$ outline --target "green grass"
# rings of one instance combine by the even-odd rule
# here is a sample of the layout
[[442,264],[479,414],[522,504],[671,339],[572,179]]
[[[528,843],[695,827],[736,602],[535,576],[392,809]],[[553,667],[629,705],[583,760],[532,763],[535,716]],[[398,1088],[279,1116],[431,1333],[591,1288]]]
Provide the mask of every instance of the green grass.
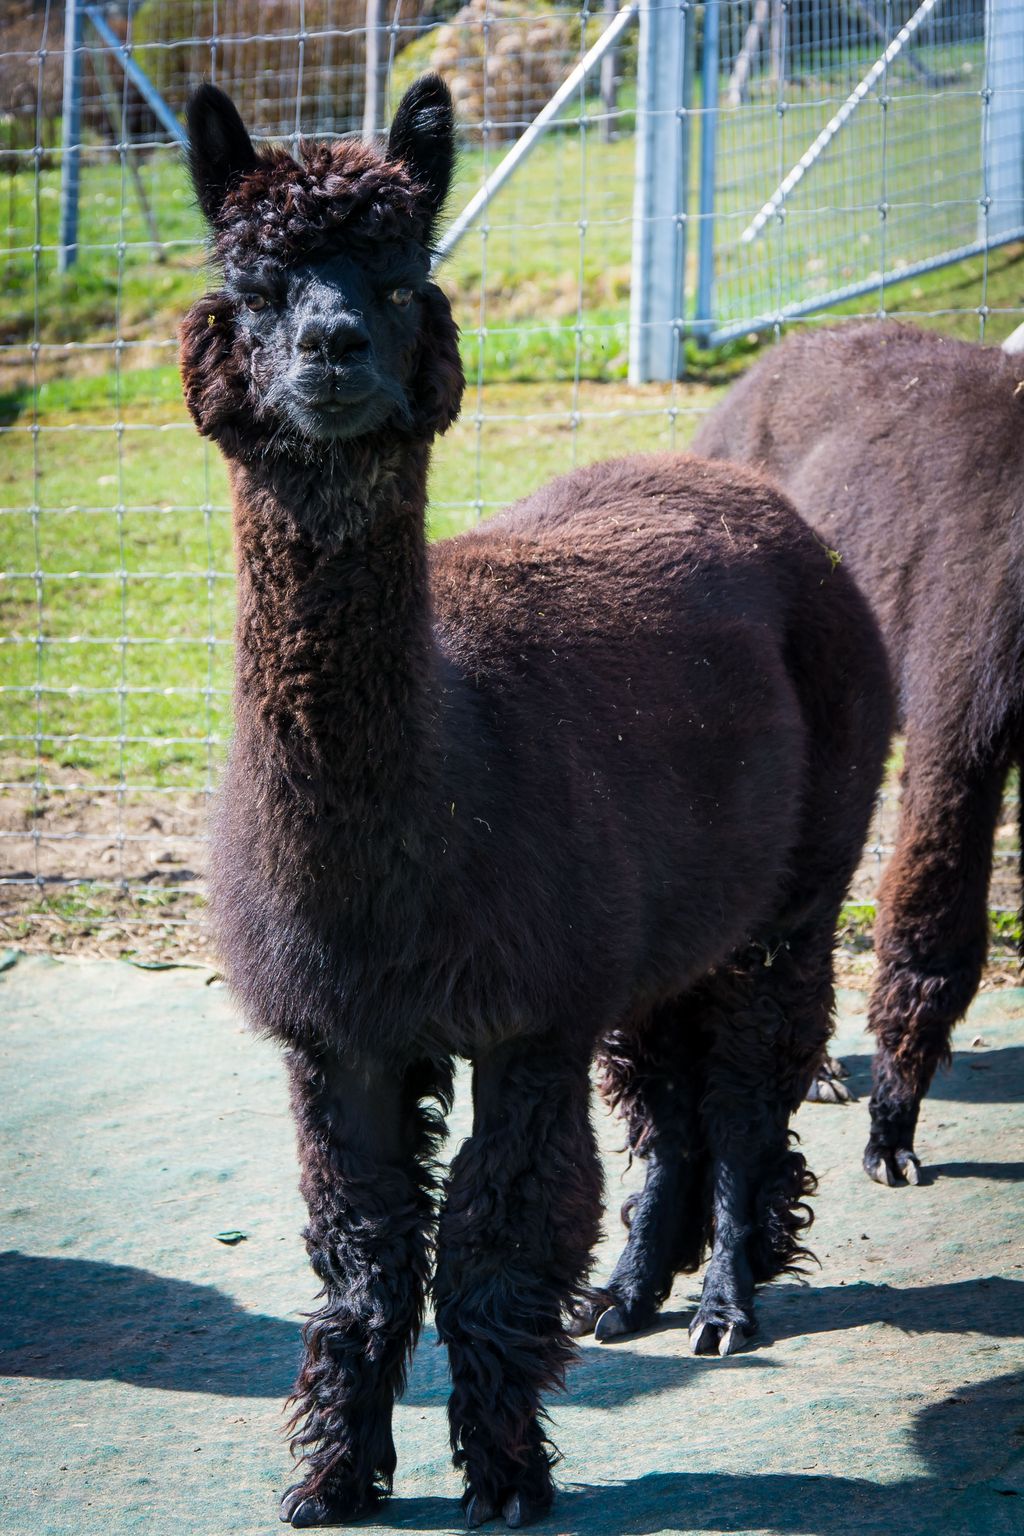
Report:
[[[9,691],[0,694],[0,752],[18,759],[30,777],[36,743],[10,739],[38,735],[41,757],[110,782],[202,786],[228,729],[233,589],[226,477],[220,457],[196,436],[181,405],[147,403],[170,387],[172,370],[156,370],[137,380],[141,404],[122,397],[123,433],[115,432],[97,379],[57,381],[43,390],[37,432],[8,432],[0,461],[0,516],[6,577],[0,584],[0,675]],[[681,445],[695,418],[672,422],[665,410],[667,391],[584,385],[576,399],[581,419],[572,422],[572,392],[558,386],[508,384],[469,394],[463,419],[438,447],[431,484],[431,534],[448,535],[574,465],[619,452]],[[713,398],[704,388],[691,397],[691,407]]]
[[[488,378],[562,378],[579,366],[584,376],[624,377],[633,164],[632,142],[625,139],[588,154],[576,135],[554,134],[541,144],[527,168],[492,206],[486,240],[476,231],[464,241],[445,272],[468,334],[467,361],[476,370],[476,330],[487,328],[485,365]],[[125,343],[124,364],[129,368],[141,346],[144,356],[172,341],[180,314],[204,289],[203,233],[176,149],[150,151],[140,166],[165,249],[162,263],[156,259],[131,185],[112,152],[96,148],[84,159],[78,263],[63,277],[56,271],[60,181],[56,167],[42,170],[37,191],[29,175],[8,177],[8,253],[0,258],[4,297],[0,342],[11,344]],[[462,158],[451,207],[462,205],[503,152],[469,148]],[[577,325],[582,319],[590,332],[577,343]],[[584,216],[589,222],[583,239],[578,223]],[[582,282],[582,315],[576,298]]]
[[999,948],[1021,953],[1022,927],[1020,915],[1016,913],[1003,911],[993,911],[989,913],[991,943]]
[[[233,591],[226,481],[220,458],[193,431],[182,408],[172,342],[179,315],[205,285],[201,228],[176,151],[152,152],[141,166],[167,258],[157,262],[131,185],[111,152],[91,149],[83,166],[80,261],[65,277],[56,272],[59,173],[7,178],[8,253],[0,256],[0,340],[13,348],[42,343],[35,366],[29,351],[12,351],[0,396],[0,557],[0,682],[0,751],[30,776],[37,756],[108,782],[203,785],[227,731]],[[701,411],[746,363],[757,344],[743,339],[708,353],[688,346],[691,377],[680,385],[631,390],[625,385],[634,145],[628,135],[608,145],[574,131],[550,135],[492,205],[486,230],[469,234],[443,273],[461,324],[468,386],[462,421],[438,448],[431,486],[431,532],[450,534],[576,464],[621,452],[684,445]],[[840,148],[806,179],[781,235],[773,229],[747,256],[748,274],[724,258],[719,296],[725,315],[760,261],[776,260],[780,283],[807,284],[817,258],[827,279],[843,218],[811,216],[815,201],[839,206],[852,188],[879,186],[883,156],[877,106],[871,103]],[[997,340],[1015,325],[1024,297],[1020,247],[979,258],[885,290],[885,307],[975,340],[982,303],[992,312],[985,336]],[[720,118],[718,217],[724,235],[775,185],[780,131],[788,154],[798,151],[823,109],[797,84],[780,130],[770,100]],[[950,90],[927,107],[946,148],[928,173],[928,199],[977,177],[976,101]],[[887,115],[886,186],[898,225],[900,201],[920,197],[920,153],[902,133],[899,97]],[[467,149],[451,206],[458,207],[503,152]],[[852,302],[836,314],[871,312],[871,297]],[[695,241],[690,241],[689,289],[693,288]]]
[[[877,269],[975,239],[980,178],[980,58],[961,48],[955,73],[942,50],[920,50],[922,62],[950,79],[947,90],[903,93],[896,75],[886,113],[873,98],[865,103],[788,201],[785,222],[775,222],[749,247],[737,243],[743,227],[843,98],[854,74],[788,85],[784,116],[766,92],[739,110],[719,111],[715,218],[718,249],[716,309],[720,322],[830,289]],[[634,161],[627,89],[621,137],[607,144],[573,126],[547,135],[457,249],[444,274],[466,336],[466,365],[492,382],[584,378],[619,381],[626,374]],[[141,175],[157,218],[165,259],[157,262],[130,180],[112,149],[90,145],[83,157],[79,261],[64,277],[56,272],[60,179],[57,167],[7,178],[8,253],[0,256],[3,296],[0,341],[14,344],[125,343],[123,369],[162,360],[155,349],[170,347],[181,312],[204,288],[202,229],[176,148],[152,150],[140,160]],[[463,154],[450,206],[459,209],[509,147],[469,144]],[[701,118],[697,93],[691,158],[691,216],[696,214]],[[691,220],[686,291],[696,290],[696,218]],[[990,330],[996,340],[1013,324],[997,315]],[[44,373],[60,368],[61,356],[43,352]],[[97,372],[109,366],[109,353],[91,359]],[[408,70],[420,67],[409,49]]]
[[[227,731],[232,609],[230,534],[225,474],[219,456],[196,436],[183,412],[175,367],[168,365],[104,374],[45,379],[38,387],[36,412],[25,390],[7,396],[7,419],[16,427],[0,439],[0,534],[6,578],[0,588],[0,660],[2,683],[25,691],[0,693],[0,747],[30,774],[38,743],[42,757],[111,782],[203,785]],[[497,383],[478,388],[471,372],[462,421],[438,447],[431,487],[431,529],[435,537],[454,532],[571,466],[615,453],[685,445],[698,417],[753,349],[740,341],[702,359],[702,376],[680,385],[633,390],[619,383]],[[889,290],[886,307],[893,313],[934,311],[921,320],[970,339],[977,337],[983,263],[978,258]],[[1008,248],[991,256],[986,300],[994,310],[1021,302],[1020,249]],[[138,737],[125,743],[88,738]]]

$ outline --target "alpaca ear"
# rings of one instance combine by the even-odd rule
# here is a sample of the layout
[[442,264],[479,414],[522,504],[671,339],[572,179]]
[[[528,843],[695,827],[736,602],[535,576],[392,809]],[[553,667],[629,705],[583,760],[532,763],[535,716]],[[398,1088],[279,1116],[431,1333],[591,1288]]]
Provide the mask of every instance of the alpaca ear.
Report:
[[436,285],[428,284],[420,297],[421,319],[417,365],[408,393],[413,406],[412,425],[414,433],[428,441],[449,428],[458,416],[465,384],[459,346],[459,334],[448,299]]
[[179,360],[186,404],[200,432],[220,442],[227,450],[237,439],[237,430],[229,437],[241,418],[246,404],[246,377],[234,352],[235,331],[233,304],[224,292],[206,295],[191,306],[179,326]]
[[189,171],[200,207],[210,224],[216,221],[232,183],[258,165],[258,156],[238,111],[229,97],[215,86],[207,83],[200,86],[190,97],[186,109]]
[[454,110],[449,88],[438,74],[426,74],[415,82],[404,95],[399,105],[390,130],[387,152],[389,159],[402,161],[424,193],[429,215],[428,240],[449,192],[456,155]]

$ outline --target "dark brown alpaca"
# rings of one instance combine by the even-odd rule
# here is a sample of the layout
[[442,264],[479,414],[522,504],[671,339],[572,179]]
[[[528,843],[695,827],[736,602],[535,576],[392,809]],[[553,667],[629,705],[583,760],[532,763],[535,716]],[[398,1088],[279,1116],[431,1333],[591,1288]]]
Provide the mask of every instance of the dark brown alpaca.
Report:
[[[452,106],[442,81],[427,77],[403,99],[386,148],[346,143],[257,156],[228,99],[207,86],[190,104],[191,167],[225,281],[186,316],[181,333],[185,393],[200,430],[218,440],[230,463],[239,571],[236,727],[212,848],[212,894],[224,961],[251,1023],[286,1044],[309,1221],[305,1236],[323,1300],[307,1324],[293,1420],[303,1479],[283,1496],[281,1517],[299,1527],[353,1520],[389,1491],[396,1462],[390,1422],[429,1289],[452,1368],[451,1437],[471,1527],[496,1516],[521,1526],[549,1508],[552,1458],[541,1407],[574,1355],[569,1319],[609,1335],[649,1324],[675,1273],[712,1251],[692,1347],[727,1354],[753,1330],[752,1290],[798,1260],[811,1177],[786,1125],[822,1058],[830,1025],[832,927],[865,832],[889,729],[883,650],[865,604],[783,499],[754,476],[680,457],[622,460],[567,476],[480,529],[427,551],[423,526],[430,442],[457,414],[463,383],[450,306],[428,277],[431,232],[448,188],[453,152]],[[601,1176],[589,1115],[589,1069],[596,1050],[648,1171],[624,1256],[604,1293],[585,1286],[601,1213]],[[474,1126],[439,1191],[435,1164],[456,1056],[473,1061]]]
[[995,827],[1008,768],[1021,759],[1024,712],[1024,532],[1019,518],[1024,459],[1024,365],[999,353],[891,322],[793,334],[758,363],[701,427],[694,444],[700,452],[745,463],[773,476],[854,574],[873,606],[887,641],[907,741],[897,848],[880,887],[876,942],[879,967],[870,1003],[870,1025],[878,1040],[865,1169],[880,1183],[919,1182],[914,1137],[920,1106],[938,1064],[949,1056],[951,1031],[977,990],[987,944],[987,898]]

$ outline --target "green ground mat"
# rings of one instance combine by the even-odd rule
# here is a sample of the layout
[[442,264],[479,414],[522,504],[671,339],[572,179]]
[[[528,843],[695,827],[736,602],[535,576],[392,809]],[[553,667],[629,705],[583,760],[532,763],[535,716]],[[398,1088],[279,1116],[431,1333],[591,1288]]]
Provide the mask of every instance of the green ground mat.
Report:
[[[300,1320],[315,1291],[298,1235],[303,1219],[283,1073],[277,1050],[244,1034],[226,991],[198,970],[142,971],[120,963],[21,959],[0,974],[3,1105],[0,1170],[0,1531],[38,1536],[224,1535],[278,1531],[276,1497],[290,1479],[280,1409],[296,1369]],[[918,1189],[884,1190],[861,1174],[869,1059],[861,993],[843,994],[838,1044],[862,1100],[851,1107],[804,1106],[797,1125],[820,1183],[812,1243],[821,1263],[806,1286],[788,1282],[761,1291],[757,1347],[724,1361],[690,1357],[684,1327],[697,1288],[692,1278],[679,1282],[657,1332],[609,1346],[586,1343],[566,1395],[552,1403],[561,1497],[538,1531],[573,1536],[702,1532],[813,1536],[999,1536],[1024,1533],[1024,1116],[1024,991],[983,995],[957,1034],[954,1061],[926,1101],[918,1143],[930,1180]],[[395,1499],[368,1526],[377,1532],[459,1530],[458,1483],[447,1458],[445,1357],[427,1328],[395,1423],[399,1462]],[[609,1217],[602,1269],[621,1238],[616,1210],[637,1178],[618,1151],[621,1129],[597,1112],[607,1159]],[[463,1090],[452,1118],[453,1144],[466,1132],[469,1103]],[[233,1247],[215,1240],[232,1229],[247,1235]]]

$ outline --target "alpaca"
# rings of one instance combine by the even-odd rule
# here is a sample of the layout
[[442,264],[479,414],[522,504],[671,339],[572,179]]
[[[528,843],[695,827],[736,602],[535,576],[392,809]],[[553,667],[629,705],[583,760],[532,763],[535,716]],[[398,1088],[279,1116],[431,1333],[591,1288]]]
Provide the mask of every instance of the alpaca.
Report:
[[900,821],[894,854],[880,885],[875,940],[878,966],[868,1023],[877,1038],[865,1170],[881,1185],[920,1182],[914,1141],[920,1106],[938,1065],[949,1058],[951,1032],[976,993],[987,949],[987,898],[995,830],[1008,768],[1020,759],[1024,693],[1024,543],[1018,509],[1024,469],[1024,366],[1002,353],[887,321],[791,335],[752,368],[700,427],[694,450],[747,465],[772,476],[851,569],[875,611],[887,643],[906,740]]
[[[252,1026],[285,1044],[319,1306],[307,1322],[292,1423],[303,1474],[282,1499],[280,1517],[298,1528],[353,1520],[390,1492],[396,1461],[391,1417],[430,1290],[451,1367],[450,1432],[470,1527],[499,1516],[514,1528],[544,1515],[554,1496],[542,1398],[559,1385],[585,1327],[605,1337],[648,1325],[677,1272],[712,1254],[690,1340],[698,1352],[728,1354],[754,1332],[753,1288],[798,1262],[812,1178],[786,1127],[823,1055],[830,1027],[833,926],[869,820],[889,729],[884,652],[866,604],[781,496],[752,474],[669,455],[602,464],[562,478],[482,527],[427,550],[424,521],[431,440],[456,418],[464,385],[451,307],[429,276],[431,242],[452,174],[455,122],[444,82],[426,76],[402,100],[385,147],[352,141],[257,153],[229,99],[207,85],[189,103],[190,167],[224,285],[193,306],[180,330],[184,394],[198,427],[229,461],[239,578],[234,737],[212,838],[211,897],[224,965]],[[601,1213],[600,1167],[590,1119],[590,1066],[595,1053],[648,1168],[623,1259],[602,1293],[586,1285]],[[473,1062],[474,1127],[442,1182],[436,1167],[456,1057]]]

